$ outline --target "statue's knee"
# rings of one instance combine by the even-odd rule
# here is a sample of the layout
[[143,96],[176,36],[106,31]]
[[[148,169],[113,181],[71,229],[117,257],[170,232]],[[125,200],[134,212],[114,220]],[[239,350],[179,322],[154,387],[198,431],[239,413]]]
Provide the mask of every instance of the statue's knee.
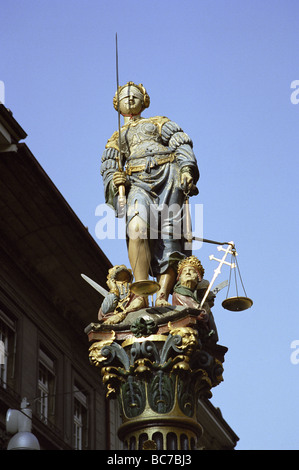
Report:
[[147,226],[146,224],[140,217],[136,215],[130,222],[128,226],[128,235],[130,239],[136,239],[140,238],[144,239],[147,238]]

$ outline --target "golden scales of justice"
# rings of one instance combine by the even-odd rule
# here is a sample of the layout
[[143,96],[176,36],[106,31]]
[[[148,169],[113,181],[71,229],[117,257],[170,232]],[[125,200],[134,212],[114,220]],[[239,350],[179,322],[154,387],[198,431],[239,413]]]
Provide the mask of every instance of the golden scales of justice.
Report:
[[146,297],[146,296],[155,294],[160,288],[160,284],[157,282],[153,280],[140,280],[142,281],[137,281],[133,283],[130,285],[130,289],[133,293],[137,295]]
[[[243,283],[237,261],[238,252],[237,254],[234,243],[231,241],[226,249],[221,246],[217,247],[218,251],[225,251],[222,259],[215,258],[215,255],[210,255],[208,259],[213,260],[220,262],[218,266],[214,271],[214,275],[211,281],[203,299],[201,303],[201,308],[217,276],[220,274],[223,264],[230,266],[230,272],[228,286],[227,295],[226,299],[222,303],[222,307],[228,310],[233,311],[241,311],[245,310],[249,308],[253,305],[253,301],[247,297]],[[233,269],[235,269],[235,280],[236,296],[228,297],[231,281],[231,274]],[[236,274],[236,270],[238,270],[239,277],[243,288],[244,294],[243,296],[239,296],[238,291],[237,278]],[[229,253],[231,256],[231,262],[227,262],[226,258]]]
[[[249,308],[253,305],[253,301],[247,296],[242,280],[236,257],[238,256],[235,247],[234,242],[221,243],[217,248],[219,250],[224,252],[222,259],[217,258],[213,255],[208,256],[210,260],[214,260],[219,262],[219,264],[215,270],[212,280],[211,280],[199,307],[202,308],[207,297],[216,279],[221,272],[222,265],[226,265],[230,266],[230,272],[226,299],[222,303],[222,308],[232,311],[243,311]],[[153,280],[141,280],[131,284],[130,290],[137,295],[144,296],[152,295],[158,291],[160,287],[159,283]],[[235,270],[235,283],[236,295],[228,298],[228,296],[231,285],[231,276],[232,270]],[[241,296],[238,293],[238,289],[236,271],[238,271],[239,277],[245,294]],[[191,238],[212,243],[218,243],[213,241],[204,239],[200,239],[196,237]],[[225,260],[230,253],[232,259],[231,262]],[[227,248],[222,247],[227,244]]]

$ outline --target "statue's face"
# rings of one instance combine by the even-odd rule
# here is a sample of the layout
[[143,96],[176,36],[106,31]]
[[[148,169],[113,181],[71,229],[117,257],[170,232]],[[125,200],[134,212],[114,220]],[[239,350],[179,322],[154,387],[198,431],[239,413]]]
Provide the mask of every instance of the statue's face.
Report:
[[182,347],[185,348],[190,348],[194,347],[197,343],[197,339],[195,333],[195,331],[190,328],[186,327],[188,328],[182,328]]
[[190,352],[197,344],[197,338],[198,336],[197,331],[189,327],[177,327],[179,328],[174,328],[171,332],[172,335],[180,335],[182,339],[181,345],[178,346],[179,349],[184,349],[187,353],[188,349]]
[[195,288],[199,280],[198,278],[198,274],[196,270],[196,269],[191,266],[187,266],[183,268],[183,269],[180,276],[180,280],[181,284],[190,288]]
[[143,109],[143,100],[140,95],[140,91],[135,89],[132,85],[123,89],[121,93],[119,104],[119,109],[121,114],[139,115]]

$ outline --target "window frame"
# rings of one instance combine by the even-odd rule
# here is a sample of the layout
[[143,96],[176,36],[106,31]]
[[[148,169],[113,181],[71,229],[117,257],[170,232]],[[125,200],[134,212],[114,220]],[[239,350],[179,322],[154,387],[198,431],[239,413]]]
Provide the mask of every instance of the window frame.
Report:
[[[89,448],[89,415],[90,411],[89,400],[89,394],[87,388],[82,387],[80,383],[76,380],[74,380],[73,385],[73,446],[74,450],[85,450]],[[76,410],[80,410],[80,414],[76,414]]]
[[56,425],[56,404],[57,382],[57,371],[56,360],[41,343],[38,350],[38,364],[37,387],[38,396],[37,405],[37,414],[40,420],[46,424]]
[[2,343],[4,351],[4,360],[2,364],[0,364],[0,386],[5,389],[9,388],[9,389],[15,390],[15,380],[16,376],[15,372],[16,364],[16,357],[17,335],[17,322],[15,318],[4,313],[0,307],[0,340]]

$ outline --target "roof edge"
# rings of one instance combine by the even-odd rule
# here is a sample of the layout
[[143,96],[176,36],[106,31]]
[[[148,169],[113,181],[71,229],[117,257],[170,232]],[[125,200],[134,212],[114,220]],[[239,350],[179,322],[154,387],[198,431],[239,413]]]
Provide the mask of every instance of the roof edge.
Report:
[[27,134],[13,116],[13,115],[12,111],[7,108],[4,104],[0,103],[0,123],[2,123],[12,137],[14,143],[24,139],[27,137]]

